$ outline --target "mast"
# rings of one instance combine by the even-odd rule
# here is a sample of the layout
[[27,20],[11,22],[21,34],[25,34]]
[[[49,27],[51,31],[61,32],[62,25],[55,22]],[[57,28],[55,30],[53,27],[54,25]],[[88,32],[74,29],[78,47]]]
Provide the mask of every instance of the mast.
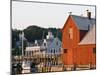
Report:
[[58,37],[58,31],[57,29],[56,38]]
[[42,41],[44,38],[44,32],[43,30]]
[[24,53],[24,42],[23,44],[24,36],[24,32],[22,30],[22,59],[23,61]]

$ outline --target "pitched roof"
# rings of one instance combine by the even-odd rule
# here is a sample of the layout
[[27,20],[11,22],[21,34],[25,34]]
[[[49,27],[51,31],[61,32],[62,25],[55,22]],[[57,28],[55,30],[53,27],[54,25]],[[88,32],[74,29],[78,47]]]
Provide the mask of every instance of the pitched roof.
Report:
[[37,40],[37,43],[36,45],[34,42],[33,46],[37,46],[38,43],[38,46],[41,46],[43,43],[43,39],[41,40]]
[[74,15],[70,15],[73,19],[75,22],[77,26],[80,30],[88,30],[89,26],[92,27],[93,27],[93,26],[95,23],[95,19],[93,18],[89,19],[88,17],[78,16]]
[[87,33],[83,39],[83,40],[80,41],[79,45],[88,44],[95,44],[96,42],[96,37],[95,33],[96,35],[95,24],[92,29]]
[[[42,46],[44,41],[43,39],[41,40],[37,40],[37,42],[38,46]],[[52,42],[53,42],[54,39],[46,39],[47,45],[48,45]],[[36,46],[36,44],[32,45],[35,46]]]

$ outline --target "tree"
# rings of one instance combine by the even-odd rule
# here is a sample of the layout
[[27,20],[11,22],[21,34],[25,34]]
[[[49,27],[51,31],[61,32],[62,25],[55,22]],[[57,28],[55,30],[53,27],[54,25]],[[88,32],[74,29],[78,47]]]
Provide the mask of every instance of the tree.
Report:
[[61,33],[60,29],[52,28],[43,28],[36,26],[30,26],[28,27],[27,27],[24,31],[26,39],[30,42],[34,42],[35,40],[39,40],[44,38],[42,37],[46,38],[46,36],[48,33],[48,31],[51,31],[55,37],[57,36],[61,41]]

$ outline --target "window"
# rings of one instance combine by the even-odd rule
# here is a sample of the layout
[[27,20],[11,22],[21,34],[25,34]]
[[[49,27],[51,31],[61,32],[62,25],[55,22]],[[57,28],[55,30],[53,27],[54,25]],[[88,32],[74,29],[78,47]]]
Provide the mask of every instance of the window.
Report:
[[46,43],[44,43],[44,46],[46,46]]
[[56,53],[56,50],[54,48],[54,53]]
[[69,38],[72,39],[73,39],[73,29],[71,28],[69,28]]
[[51,52],[52,54],[52,50],[51,48]]
[[54,48],[53,53],[55,53],[55,49]]
[[58,41],[56,43],[58,46]]
[[31,51],[29,51],[29,56],[31,56]]
[[67,53],[67,49],[64,49],[64,53]]
[[96,53],[96,48],[93,48],[93,53],[97,54]]

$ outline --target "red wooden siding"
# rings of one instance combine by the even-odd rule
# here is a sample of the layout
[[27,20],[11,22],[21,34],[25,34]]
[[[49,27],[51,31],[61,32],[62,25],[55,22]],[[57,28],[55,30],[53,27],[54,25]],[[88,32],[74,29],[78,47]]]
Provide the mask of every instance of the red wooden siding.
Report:
[[[96,55],[97,54],[93,53],[93,48],[96,48],[95,44],[80,45],[77,44],[79,43],[81,39],[83,39],[87,32],[86,30],[79,30],[74,20],[70,15],[64,25],[63,29],[62,30],[62,41],[63,55],[62,54],[63,63],[66,65],[75,65],[73,64],[81,65],[85,65],[94,64],[95,66],[96,62]],[[73,38],[71,39],[69,35],[69,29],[72,28],[73,30]],[[65,54],[64,51],[66,48],[67,52]]]

